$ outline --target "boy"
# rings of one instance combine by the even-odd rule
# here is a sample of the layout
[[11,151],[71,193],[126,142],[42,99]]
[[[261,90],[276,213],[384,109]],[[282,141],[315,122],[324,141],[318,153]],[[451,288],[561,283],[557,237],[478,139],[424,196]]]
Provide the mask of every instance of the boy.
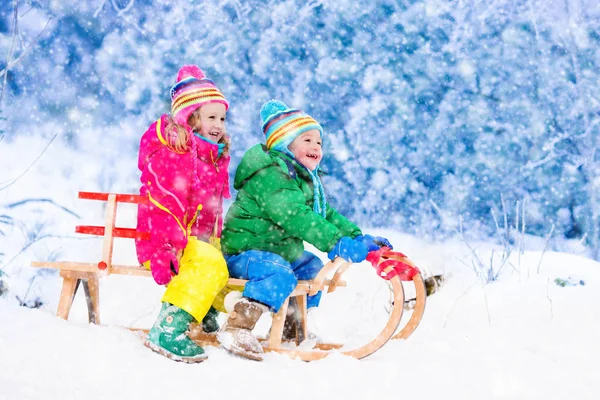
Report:
[[[287,297],[291,294],[299,280],[313,279],[324,265],[317,256],[304,250],[303,241],[310,243],[333,259],[339,256],[350,262],[361,262],[366,258],[367,252],[385,244],[392,247],[386,239],[363,235],[360,229],[328,205],[318,173],[322,155],[322,127],[312,117],[277,100],[271,100],[264,104],[260,112],[267,143],[252,147],[244,156],[236,172],[234,186],[238,191],[236,199],[227,214],[222,237],[222,248],[231,277],[249,280],[243,291],[243,299],[236,304],[219,336],[222,346],[232,353],[255,360],[262,360],[263,350],[251,331],[264,311],[277,312]],[[307,298],[307,308],[318,306],[321,293]]]

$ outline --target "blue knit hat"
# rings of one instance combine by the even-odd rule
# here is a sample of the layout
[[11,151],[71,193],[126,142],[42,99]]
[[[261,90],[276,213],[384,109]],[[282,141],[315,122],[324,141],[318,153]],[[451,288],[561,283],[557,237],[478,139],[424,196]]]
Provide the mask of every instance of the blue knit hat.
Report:
[[[307,114],[297,109],[291,109],[284,103],[278,100],[270,100],[261,106],[260,115],[263,122],[262,129],[266,139],[266,145],[267,149],[277,150],[288,154],[294,157],[288,147],[299,135],[310,130],[318,130],[322,140],[323,136],[323,130],[319,123]],[[314,171],[306,170],[310,176],[313,184],[313,211],[325,218],[327,202],[323,187],[318,174],[319,166]]]
[[310,116],[300,110],[289,108],[284,102],[277,100],[269,100],[261,107],[260,114],[263,123],[262,130],[265,135],[267,149],[273,149],[288,153],[288,146],[301,134],[310,130],[319,130],[322,139],[323,135],[323,130],[319,123]]

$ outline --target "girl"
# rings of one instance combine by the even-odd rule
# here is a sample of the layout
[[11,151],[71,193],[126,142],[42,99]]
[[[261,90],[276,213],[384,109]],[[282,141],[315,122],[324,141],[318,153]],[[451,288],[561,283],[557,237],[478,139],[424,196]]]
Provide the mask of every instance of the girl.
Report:
[[174,360],[188,362],[200,362],[206,359],[205,351],[185,335],[191,322],[204,320],[204,326],[215,323],[204,318],[209,311],[215,316],[211,304],[228,280],[227,266],[220,251],[219,240],[221,229],[223,198],[230,198],[228,186],[229,142],[225,129],[225,121],[228,102],[212,81],[206,78],[199,66],[182,66],[177,77],[177,83],[171,89],[171,115],[162,115],[141,137],[138,166],[142,173],[140,194],[149,198],[147,204],[139,204],[137,230],[151,233],[150,240],[136,240],[136,248],[139,262],[151,270],[153,278],[160,285],[169,284],[162,299],[162,308],[145,342],[150,349]]
[[[327,202],[318,172],[321,159],[323,130],[318,122],[300,110],[290,108],[281,101],[271,100],[261,107],[262,129],[266,139],[266,145],[258,145],[250,149],[244,156],[236,172],[234,187],[238,190],[236,200],[228,211],[223,232],[223,250],[231,276],[249,280],[243,291],[243,299],[236,303],[219,337],[222,346],[232,353],[256,360],[262,360],[263,349],[251,332],[262,313],[268,310],[276,312],[295,288],[298,280],[313,279],[324,265],[317,256],[304,250],[303,241],[310,243],[320,250],[328,253],[329,258],[341,257],[352,262],[362,262],[368,253],[382,245],[392,247],[387,239],[363,235],[360,229],[330,206]],[[307,298],[307,308],[319,305],[319,294]]]

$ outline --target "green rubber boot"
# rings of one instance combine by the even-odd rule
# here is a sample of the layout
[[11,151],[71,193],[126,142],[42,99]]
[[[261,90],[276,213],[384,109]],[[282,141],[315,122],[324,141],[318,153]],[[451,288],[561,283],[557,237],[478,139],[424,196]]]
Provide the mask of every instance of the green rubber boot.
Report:
[[202,348],[192,341],[186,334],[190,324],[194,319],[189,313],[167,302],[163,302],[162,308],[154,325],[150,331],[145,342],[145,346],[158,353],[173,360],[189,363],[197,363],[206,360],[207,356]]
[[218,310],[211,306],[205,317],[203,318],[202,323],[202,327],[204,332],[209,333],[213,333],[218,331],[220,327],[217,321],[217,318],[219,314]]

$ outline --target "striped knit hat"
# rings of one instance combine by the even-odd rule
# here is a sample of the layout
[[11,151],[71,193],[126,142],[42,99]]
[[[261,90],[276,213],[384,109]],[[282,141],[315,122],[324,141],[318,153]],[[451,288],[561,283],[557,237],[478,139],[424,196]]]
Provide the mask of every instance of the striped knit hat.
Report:
[[309,130],[318,130],[323,138],[323,130],[319,123],[307,114],[297,109],[291,109],[283,102],[276,100],[270,100],[261,107],[260,114],[263,123],[262,129],[266,139],[266,145],[267,149],[273,149],[289,153],[288,147],[296,137]]
[[189,117],[195,110],[208,103],[215,102],[224,104],[227,111],[229,104],[223,95],[211,80],[207,79],[201,69],[194,65],[187,65],[180,68],[177,78],[177,83],[172,87],[170,92],[172,101],[171,107],[171,114],[175,122],[180,125],[189,128],[187,121]]

